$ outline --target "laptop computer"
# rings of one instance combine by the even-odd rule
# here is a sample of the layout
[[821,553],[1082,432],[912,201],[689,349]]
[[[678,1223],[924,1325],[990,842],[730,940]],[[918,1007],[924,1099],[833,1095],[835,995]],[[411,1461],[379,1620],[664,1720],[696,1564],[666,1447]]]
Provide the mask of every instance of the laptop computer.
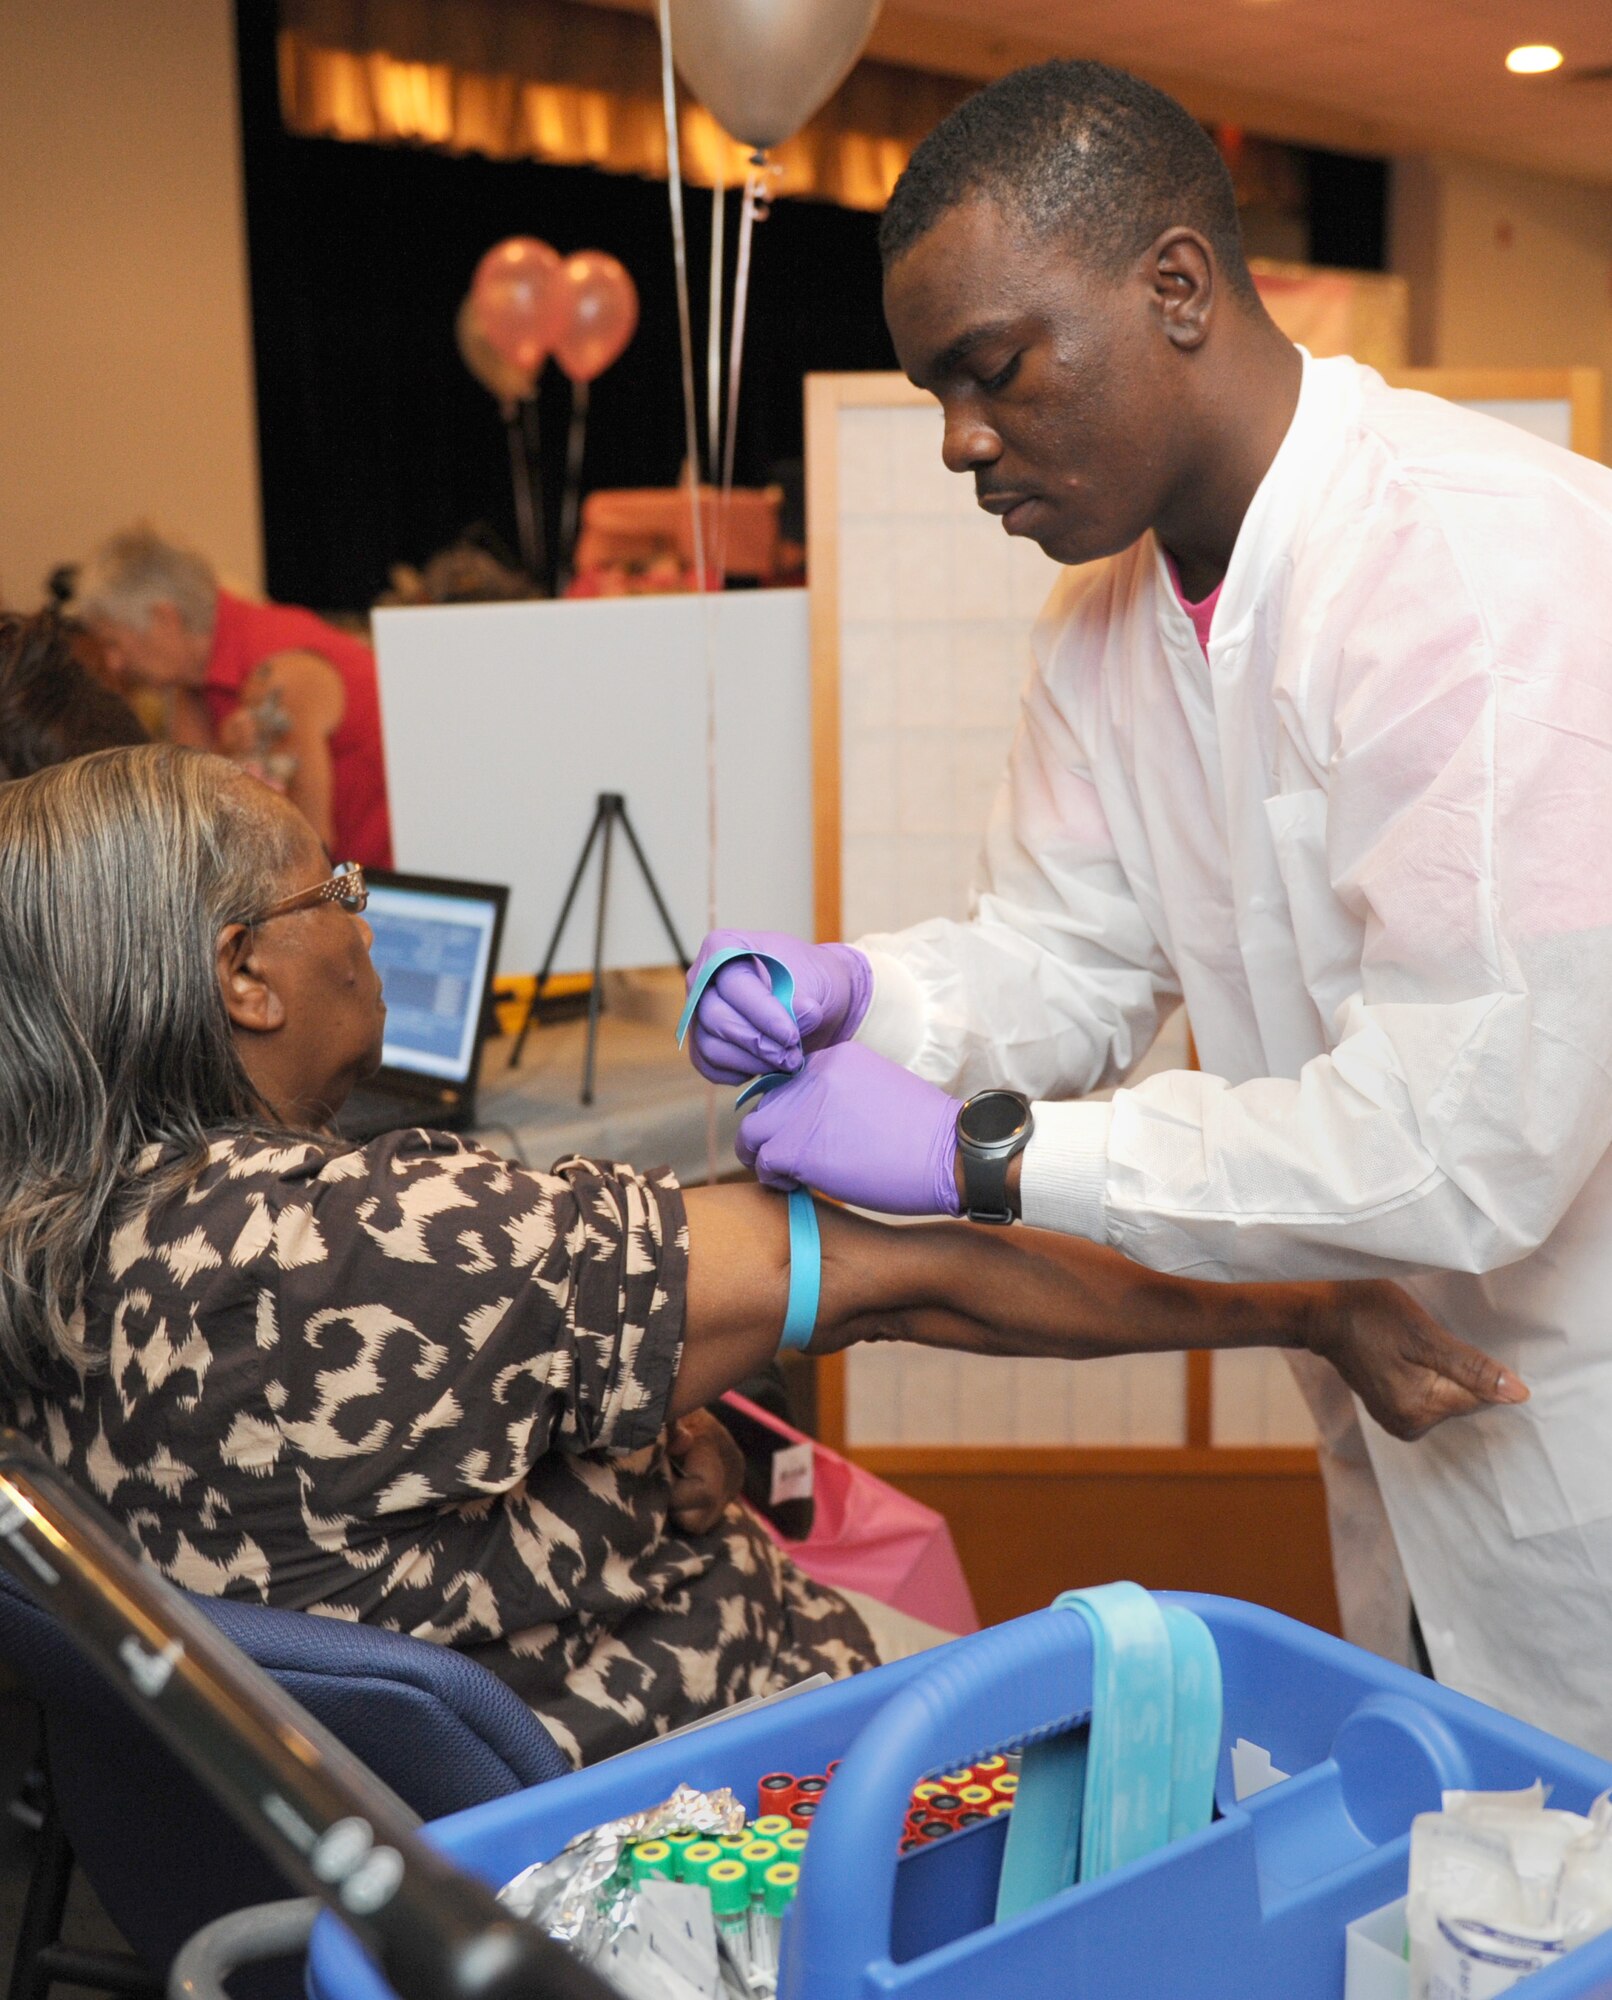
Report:
[[509,893],[505,886],[410,874],[365,870],[369,896],[366,918],[374,934],[372,959],[380,975],[387,1012],[381,1068],[375,1078],[355,1091],[335,1123],[343,1136],[358,1141],[416,1125],[455,1130],[473,1125],[480,1058],[491,1019],[489,1002]]

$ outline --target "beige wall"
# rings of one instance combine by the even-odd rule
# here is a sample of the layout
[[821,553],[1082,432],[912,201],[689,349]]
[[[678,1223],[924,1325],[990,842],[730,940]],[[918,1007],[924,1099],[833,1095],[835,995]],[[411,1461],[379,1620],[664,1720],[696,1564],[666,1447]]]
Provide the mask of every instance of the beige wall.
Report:
[[1396,163],[1391,235],[1391,267],[1411,281],[1411,361],[1418,366],[1600,366],[1612,384],[1612,188],[1581,184],[1483,162],[1433,154]]
[[130,519],[145,514],[206,550],[225,573],[255,588],[262,566],[232,19],[227,0],[4,0],[0,7],[0,266],[6,285],[0,316],[0,601],[29,607],[39,600],[46,571]]

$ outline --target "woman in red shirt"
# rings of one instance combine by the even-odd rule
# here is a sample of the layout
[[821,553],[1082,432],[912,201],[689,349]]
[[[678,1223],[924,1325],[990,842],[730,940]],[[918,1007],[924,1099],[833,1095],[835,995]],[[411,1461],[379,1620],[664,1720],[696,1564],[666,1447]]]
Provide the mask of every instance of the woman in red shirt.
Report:
[[376,669],[372,648],[306,610],[243,599],[222,588],[207,560],[141,526],[112,537],[91,556],[77,579],[74,608],[106,650],[109,664],[142,685],[172,691],[171,734],[191,747],[223,750],[283,791],[309,820],[330,852],[372,868],[390,868],[392,857]]

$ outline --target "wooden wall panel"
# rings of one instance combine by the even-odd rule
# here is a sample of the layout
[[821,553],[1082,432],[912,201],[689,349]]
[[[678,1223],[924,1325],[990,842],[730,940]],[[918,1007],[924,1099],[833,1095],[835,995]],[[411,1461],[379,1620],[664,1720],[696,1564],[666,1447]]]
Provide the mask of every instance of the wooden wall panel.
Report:
[[[946,1516],[985,1625],[1045,1606],[1063,1589],[1126,1577],[1149,1587],[1201,1590],[1261,1603],[1334,1633],[1339,1630],[1322,1487],[1312,1452],[1257,1451],[1058,1454],[958,1454],[947,1468],[944,1454],[869,1450],[857,1454],[859,1462]],[[1059,1456],[1091,1460],[1080,1470],[1059,1469]]]

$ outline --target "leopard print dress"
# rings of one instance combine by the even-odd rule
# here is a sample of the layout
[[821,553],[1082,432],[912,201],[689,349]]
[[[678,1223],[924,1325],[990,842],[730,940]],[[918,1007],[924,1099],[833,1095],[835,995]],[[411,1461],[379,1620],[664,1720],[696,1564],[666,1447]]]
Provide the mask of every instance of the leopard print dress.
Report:
[[[824,1671],[839,1677],[877,1662],[867,1629],[843,1599],[805,1579],[737,1505],[706,1535],[682,1535],[670,1522],[665,1422],[683,1339],[688,1239],[681,1194],[671,1174],[572,1158],[537,1174],[446,1135],[412,1130],[362,1146],[234,1133],[216,1135],[202,1173],[177,1193],[124,1205],[84,1298],[84,1336],[99,1365],[57,1372],[16,1404],[14,1420],[125,1524],[157,1567],[184,1588],[386,1626],[471,1652],[525,1698],[576,1763],[588,1762],[724,1706]],[[143,1176],[172,1164],[153,1152],[140,1163]]]

